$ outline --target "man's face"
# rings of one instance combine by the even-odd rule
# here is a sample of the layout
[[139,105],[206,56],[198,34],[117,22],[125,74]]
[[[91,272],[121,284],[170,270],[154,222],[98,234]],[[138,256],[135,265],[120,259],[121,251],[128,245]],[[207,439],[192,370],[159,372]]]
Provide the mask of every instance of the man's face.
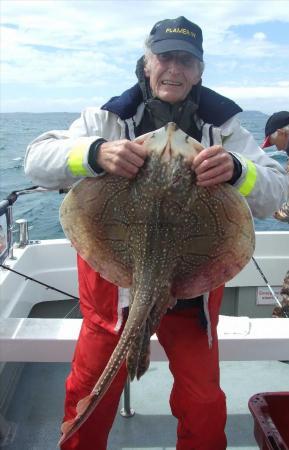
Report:
[[287,148],[289,139],[289,132],[283,129],[278,129],[277,132],[277,137],[274,138],[271,134],[270,139],[270,144],[276,146],[278,150],[284,150]]
[[150,79],[150,86],[154,96],[164,101],[172,104],[184,100],[194,85],[198,83],[201,77],[198,60],[194,56],[187,52],[181,51],[175,51],[158,54],[159,55],[151,54],[145,68],[145,76]]

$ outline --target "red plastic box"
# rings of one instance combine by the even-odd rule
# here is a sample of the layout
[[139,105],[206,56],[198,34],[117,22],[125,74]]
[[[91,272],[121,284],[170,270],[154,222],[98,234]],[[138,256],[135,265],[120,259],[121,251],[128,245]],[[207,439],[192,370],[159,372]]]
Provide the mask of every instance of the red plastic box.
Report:
[[254,419],[254,435],[260,449],[263,450],[289,450],[289,392],[269,392],[256,394],[250,398],[248,405],[251,413]]

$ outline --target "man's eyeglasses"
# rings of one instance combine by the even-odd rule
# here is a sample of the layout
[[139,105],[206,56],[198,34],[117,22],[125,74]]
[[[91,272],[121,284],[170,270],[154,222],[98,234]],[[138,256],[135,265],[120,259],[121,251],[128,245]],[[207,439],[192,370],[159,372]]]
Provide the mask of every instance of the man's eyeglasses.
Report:
[[166,52],[158,54],[157,57],[160,62],[167,63],[174,61],[175,61],[179,64],[187,68],[193,68],[197,63],[197,58],[196,58],[191,54],[187,52],[179,51],[169,51],[171,52]]

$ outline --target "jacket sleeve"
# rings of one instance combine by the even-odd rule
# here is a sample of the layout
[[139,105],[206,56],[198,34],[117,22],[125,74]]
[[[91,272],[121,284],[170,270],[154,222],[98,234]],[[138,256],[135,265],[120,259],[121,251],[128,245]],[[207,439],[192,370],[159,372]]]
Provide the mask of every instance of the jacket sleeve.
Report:
[[234,185],[238,190],[246,199],[254,217],[261,218],[265,218],[270,216],[281,207],[282,203],[286,200],[288,191],[288,177],[285,169],[275,160],[269,156],[259,147],[254,138],[247,130],[240,126],[239,121],[235,119],[232,119],[225,124],[222,133],[222,146],[240,160],[242,167],[242,175]]
[[120,137],[120,128],[117,122],[117,117],[105,111],[102,111],[96,108],[87,108],[76,121],[74,121],[68,130],[52,130],[41,135],[29,144],[25,155],[24,168],[25,174],[36,184],[51,189],[59,189],[69,187],[81,178],[99,176],[88,164],[88,153],[92,143],[101,138],[108,140],[116,139]]

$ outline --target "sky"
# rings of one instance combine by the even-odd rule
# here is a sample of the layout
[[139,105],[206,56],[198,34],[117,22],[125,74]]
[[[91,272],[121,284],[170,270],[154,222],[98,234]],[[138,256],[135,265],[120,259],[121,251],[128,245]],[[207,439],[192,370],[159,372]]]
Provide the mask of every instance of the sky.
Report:
[[245,110],[256,110],[269,114],[279,110],[289,110],[289,0],[157,0],[106,0],[31,0],[0,0],[1,27],[0,31],[1,93],[0,107],[2,112],[79,112],[88,106],[100,106],[113,96],[118,95],[136,83],[135,70],[136,61],[143,55],[143,42],[156,22],[166,18],[174,18],[183,15],[203,29],[205,69],[202,80],[204,85],[234,100]]

